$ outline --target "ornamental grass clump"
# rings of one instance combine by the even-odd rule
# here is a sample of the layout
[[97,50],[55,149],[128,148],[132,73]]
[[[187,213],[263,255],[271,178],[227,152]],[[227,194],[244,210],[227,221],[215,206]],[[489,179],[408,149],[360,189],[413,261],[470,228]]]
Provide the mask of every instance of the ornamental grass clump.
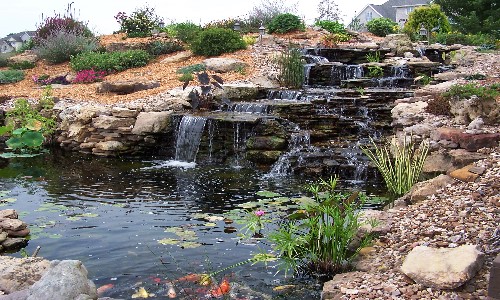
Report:
[[292,88],[300,88],[304,81],[304,65],[302,59],[302,55],[299,49],[295,48],[290,48],[288,51],[282,52],[281,56],[277,58],[277,63],[279,67],[279,79],[281,86]]
[[419,179],[423,168],[424,163],[428,153],[429,146],[428,142],[424,141],[417,148],[411,136],[409,140],[405,137],[402,144],[398,143],[381,147],[377,146],[373,140],[371,140],[373,148],[361,147],[361,149],[375,165],[382,175],[390,193],[398,197],[403,195],[408,192]]

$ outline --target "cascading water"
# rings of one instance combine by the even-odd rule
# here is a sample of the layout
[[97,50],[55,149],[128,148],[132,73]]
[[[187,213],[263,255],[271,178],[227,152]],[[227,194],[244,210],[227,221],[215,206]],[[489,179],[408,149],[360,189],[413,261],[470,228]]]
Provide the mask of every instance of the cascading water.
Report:
[[300,164],[302,156],[300,154],[301,152],[308,151],[313,151],[315,148],[311,144],[310,135],[310,131],[301,130],[297,127],[297,131],[292,133],[290,139],[288,150],[287,152],[280,156],[278,160],[273,164],[267,176],[284,176],[288,175],[292,173],[292,162],[291,158],[296,158],[297,160],[295,164]]
[[199,116],[184,115],[181,120],[177,129],[176,136],[176,147],[175,160],[183,162],[194,163],[196,158],[196,157],[207,118]]
[[292,100],[296,101],[300,99],[302,95],[302,91],[288,90],[270,90],[267,95],[267,99],[272,100]]
[[410,80],[411,82],[411,74],[409,69],[408,66],[404,65],[396,65],[391,67],[390,72],[391,72],[391,76],[379,79],[378,80],[378,86],[381,87],[387,87],[389,88],[398,87],[405,83],[403,82]]
[[243,102],[239,103],[233,103],[229,105],[228,110],[230,112],[242,113],[261,114],[267,114],[269,110],[269,105],[262,103],[254,103]]

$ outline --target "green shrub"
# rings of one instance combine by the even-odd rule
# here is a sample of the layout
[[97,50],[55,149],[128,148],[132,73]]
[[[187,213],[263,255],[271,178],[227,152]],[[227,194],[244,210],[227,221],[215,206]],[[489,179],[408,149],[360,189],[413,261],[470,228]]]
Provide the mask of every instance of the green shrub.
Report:
[[253,36],[252,36],[247,35],[243,36],[243,41],[244,41],[246,45],[254,45],[256,43],[257,39],[257,38]]
[[388,18],[377,18],[371,20],[366,23],[367,30],[374,35],[384,37],[389,34],[396,33],[395,28],[398,24],[390,19]]
[[29,39],[28,41],[22,43],[21,47],[17,50],[18,53],[22,53],[28,50],[30,50],[34,48],[35,44],[33,39]]
[[176,73],[181,74],[191,74],[199,72],[204,71],[206,70],[206,66],[203,64],[196,64],[192,65],[180,68],[176,71]]
[[150,7],[146,7],[140,8],[135,11],[128,17],[124,12],[119,12],[115,17],[116,21],[120,24],[120,32],[126,33],[128,37],[146,37],[151,35],[153,29],[158,29],[162,20],[160,17],[155,14],[155,9]]
[[167,54],[183,50],[184,48],[181,44],[175,41],[153,41],[147,45],[146,50],[150,55],[156,56],[164,54]]
[[293,14],[285,13],[286,14],[281,14],[274,17],[268,25],[268,33],[284,33],[301,30],[302,32],[305,28],[305,25],[299,17]]
[[95,52],[85,52],[72,57],[71,60],[70,65],[73,70],[78,71],[88,69],[92,69],[95,71],[104,71],[108,73],[116,71],[119,72],[128,69],[147,65],[150,59],[150,55],[144,50],[127,50],[129,51],[99,53]]
[[205,24],[204,29],[215,28],[233,29],[236,22],[236,20],[232,19],[222,19],[224,20],[219,20],[208,22],[210,23]]
[[191,73],[182,73],[182,74],[178,79],[179,81],[184,82],[190,82],[190,81],[194,80],[194,75]]
[[322,20],[318,20],[320,21],[316,21],[315,26],[317,26],[328,31],[329,32],[335,34],[341,33],[345,34],[347,33],[345,28],[343,24],[336,21]]
[[300,50],[296,48],[290,48],[290,49],[282,53],[281,57],[278,58],[279,73],[279,79],[281,86],[292,88],[300,88],[304,81],[304,65],[302,61],[302,55]]
[[203,30],[200,26],[190,22],[186,22],[182,23],[178,23],[169,25],[164,28],[163,31],[167,32],[169,35],[178,39],[185,43],[190,44],[199,34]]
[[461,85],[455,84],[446,92],[442,95],[450,100],[470,99],[472,96],[476,96],[483,100],[490,100],[488,101],[495,100],[500,94],[500,89],[498,85],[484,86],[478,85],[474,83],[466,83],[468,84]]
[[98,43],[95,38],[64,31],[55,32],[39,42],[34,50],[39,57],[53,64],[56,64],[69,61],[71,57],[77,54],[97,49]]
[[490,35],[484,34],[465,34],[457,32],[452,33],[437,33],[433,38],[436,42],[447,45],[460,44],[465,45],[476,46],[491,45],[492,47],[496,47],[495,45],[496,41],[494,37]]
[[35,67],[37,65],[33,62],[29,61],[21,61],[19,62],[9,63],[8,65],[10,69],[18,70],[22,70],[31,69]]
[[25,73],[21,70],[0,70],[0,84],[5,84],[18,82],[24,79]]
[[7,67],[9,65],[9,61],[8,59],[10,56],[8,54],[4,53],[0,53],[0,68],[3,67]]
[[390,193],[398,197],[403,195],[408,192],[419,179],[428,151],[430,145],[426,142],[422,142],[418,150],[410,136],[409,142],[406,137],[401,145],[396,143],[382,147],[377,146],[372,139],[373,149],[365,147],[361,147],[361,149],[375,165],[382,175]]
[[202,31],[198,36],[191,44],[191,49],[194,53],[198,55],[209,56],[218,56],[225,53],[234,52],[241,49],[245,49],[246,47],[245,43],[242,39],[239,33],[229,29],[216,28],[213,28]]
[[365,57],[368,62],[373,63],[378,63],[382,60],[381,59],[380,51],[374,51],[376,52],[371,52],[366,54]]
[[351,35],[350,35],[346,33],[328,33],[330,34],[323,35],[321,38],[321,43],[326,47],[331,48],[336,47],[339,43],[348,41],[351,39]]

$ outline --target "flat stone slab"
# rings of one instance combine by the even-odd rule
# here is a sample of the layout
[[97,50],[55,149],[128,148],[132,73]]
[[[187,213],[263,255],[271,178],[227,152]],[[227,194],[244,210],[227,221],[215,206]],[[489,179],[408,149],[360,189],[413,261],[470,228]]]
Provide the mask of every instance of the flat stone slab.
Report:
[[402,272],[419,284],[428,287],[439,289],[454,289],[462,285],[473,277],[481,267],[484,259],[484,254],[478,250],[478,247],[474,245],[465,245],[455,248],[441,248],[437,249],[424,246],[416,246],[407,256],[401,268]]

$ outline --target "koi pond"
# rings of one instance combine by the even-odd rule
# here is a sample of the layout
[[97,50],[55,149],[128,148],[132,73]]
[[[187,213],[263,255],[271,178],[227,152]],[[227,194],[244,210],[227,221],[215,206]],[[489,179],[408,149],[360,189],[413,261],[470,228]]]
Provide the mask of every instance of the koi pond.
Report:
[[[216,297],[210,288],[197,284],[195,274],[208,274],[245,261],[257,253],[270,251],[270,246],[263,240],[240,240],[237,233],[244,225],[228,222],[226,213],[234,209],[261,209],[267,212],[290,208],[304,197],[304,186],[312,180],[297,175],[283,176],[271,176],[254,168],[242,166],[217,166],[200,164],[193,168],[183,168],[162,159],[142,158],[104,158],[57,151],[37,157],[12,159],[0,171],[1,209],[12,208],[18,211],[21,219],[30,225],[31,237],[24,253],[32,254],[37,246],[42,247],[38,255],[50,260],[77,259],[82,261],[89,271],[89,279],[94,281],[100,292],[100,296],[127,299],[142,292],[152,299],[164,299],[172,286],[176,290],[177,299],[198,299]],[[316,281],[286,277],[280,272],[276,262],[253,264],[249,263],[220,272],[216,277],[219,282],[224,278],[231,284],[230,299],[319,299],[322,283]],[[369,186],[361,182],[342,182],[343,188],[353,188],[366,191],[381,190],[380,186]]]

